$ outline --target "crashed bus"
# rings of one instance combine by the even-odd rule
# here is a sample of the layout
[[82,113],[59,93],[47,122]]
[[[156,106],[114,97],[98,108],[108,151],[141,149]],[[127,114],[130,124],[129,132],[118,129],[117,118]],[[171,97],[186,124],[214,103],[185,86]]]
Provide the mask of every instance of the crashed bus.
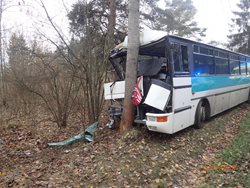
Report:
[[[138,63],[137,85],[140,91],[142,98],[136,108],[136,114],[135,123],[144,124],[151,131],[173,134],[192,125],[196,128],[201,128],[204,121],[217,114],[233,107],[239,104],[250,100],[249,87],[250,89],[250,56],[223,49],[209,45],[176,36],[168,35],[164,32],[158,31],[150,31],[141,33]],[[111,118],[110,125],[120,117],[122,113],[122,101],[124,97],[125,89],[125,75],[127,48],[127,38],[123,43],[117,46],[111,53],[109,59],[117,75],[117,79],[112,82],[104,84],[104,94],[106,100],[111,100],[111,104],[109,112]]]

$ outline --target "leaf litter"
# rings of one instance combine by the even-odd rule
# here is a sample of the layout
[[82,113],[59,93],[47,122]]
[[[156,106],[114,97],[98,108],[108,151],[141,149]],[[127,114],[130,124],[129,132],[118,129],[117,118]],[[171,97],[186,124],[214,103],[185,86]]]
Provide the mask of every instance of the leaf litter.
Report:
[[126,134],[121,136],[117,131],[108,129],[105,125],[105,119],[99,126],[93,143],[81,142],[65,148],[51,148],[47,147],[47,143],[51,141],[62,140],[80,132],[79,124],[72,121],[71,126],[59,130],[54,124],[37,119],[38,124],[30,123],[27,121],[20,121],[13,119],[8,126],[0,126],[0,187],[112,187],[198,187],[203,180],[207,172],[206,167],[222,149],[228,146],[238,132],[240,123],[250,110],[247,104],[243,104],[235,108],[213,118],[205,124],[204,128],[197,130],[191,127],[173,135],[161,134],[147,131],[145,127],[136,127]]

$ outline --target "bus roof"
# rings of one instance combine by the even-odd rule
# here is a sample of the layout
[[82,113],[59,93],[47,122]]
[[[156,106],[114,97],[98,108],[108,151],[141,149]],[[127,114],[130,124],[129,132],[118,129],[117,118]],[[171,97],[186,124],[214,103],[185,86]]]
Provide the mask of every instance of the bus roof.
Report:
[[180,41],[186,42],[189,43],[196,45],[200,45],[205,46],[209,48],[213,48],[218,50],[232,53],[248,57],[250,58],[250,56],[246,54],[244,54],[237,52],[227,49],[225,49],[218,47],[214,46],[204,43],[192,40],[177,36],[173,35],[167,35],[169,36],[164,36],[167,37],[172,38],[177,40]]
[[[168,33],[163,31],[155,30],[144,30],[144,31],[140,33],[140,50],[143,49],[143,51],[147,50],[147,48],[151,50],[154,48],[149,48],[164,42],[167,38],[170,40],[178,41],[183,42],[190,44],[198,45],[203,46],[207,46],[205,47],[216,49],[220,51],[228,52],[243,56],[250,58],[250,56],[249,55],[236,52],[226,49],[225,49],[200,42],[192,40],[177,36],[173,35],[168,35]],[[121,51],[126,53],[127,49],[128,41],[128,37],[126,36],[123,42],[116,46],[112,51],[115,52]]]

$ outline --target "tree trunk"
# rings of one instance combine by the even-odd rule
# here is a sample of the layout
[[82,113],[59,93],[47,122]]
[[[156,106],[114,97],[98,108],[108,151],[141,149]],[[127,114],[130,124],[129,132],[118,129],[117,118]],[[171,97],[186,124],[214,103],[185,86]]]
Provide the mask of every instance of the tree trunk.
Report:
[[124,133],[125,132],[129,130],[132,126],[134,118],[134,107],[131,101],[131,98],[135,83],[136,83],[137,73],[138,51],[139,53],[139,0],[129,0],[129,9],[128,30],[128,46],[127,57],[126,68],[125,89],[125,95],[123,113],[121,122],[120,127],[120,132]]
[[4,1],[0,0],[0,104],[1,106],[5,104],[4,91],[3,74],[4,76],[3,63],[3,56],[2,41],[2,20],[3,6],[3,2]]
[[114,44],[114,33],[116,22],[116,0],[110,0],[108,1],[109,3],[109,9],[110,13],[108,19],[108,26],[107,41],[107,45],[109,51],[110,49]]
[[250,26],[247,26],[248,36],[248,45],[247,54],[250,55]]

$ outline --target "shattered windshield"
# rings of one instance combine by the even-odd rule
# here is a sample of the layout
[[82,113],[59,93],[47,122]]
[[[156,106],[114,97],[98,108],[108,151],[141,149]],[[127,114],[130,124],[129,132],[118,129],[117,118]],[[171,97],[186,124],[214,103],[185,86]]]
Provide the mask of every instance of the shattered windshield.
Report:
[[153,76],[157,74],[160,70],[162,66],[167,64],[167,62],[166,58],[161,58],[153,56],[149,56],[141,55],[139,56],[138,67],[138,76]]
[[[167,58],[152,56],[143,55],[139,55],[138,60],[138,76],[153,76],[157,74],[161,69],[162,66],[167,65]],[[111,59],[111,62],[120,81],[125,79],[126,63],[126,55],[122,56]]]

